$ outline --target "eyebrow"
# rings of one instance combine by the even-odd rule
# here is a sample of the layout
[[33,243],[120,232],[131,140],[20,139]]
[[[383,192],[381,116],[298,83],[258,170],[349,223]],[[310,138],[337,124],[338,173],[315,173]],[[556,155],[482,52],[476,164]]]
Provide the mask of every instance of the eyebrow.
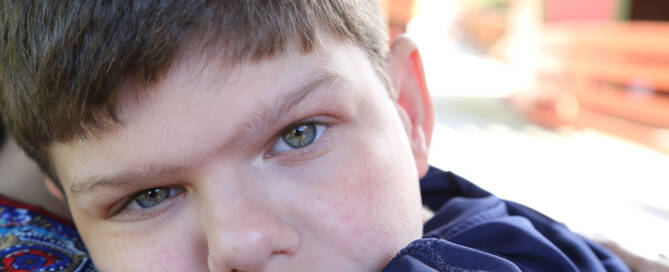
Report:
[[171,178],[185,171],[185,167],[171,166],[163,166],[161,167],[151,166],[147,168],[136,170],[128,170],[112,176],[106,177],[91,176],[87,178],[83,179],[83,181],[74,183],[70,186],[70,191],[74,194],[80,194],[91,191],[97,187],[126,187],[131,186],[139,182],[144,182],[159,179],[166,179]]
[[341,83],[346,82],[341,75],[331,72],[322,72],[314,75],[305,80],[299,87],[292,91],[279,97],[272,105],[262,104],[259,111],[251,115],[249,119],[232,134],[231,142],[225,144],[221,149],[230,146],[241,146],[248,144],[245,139],[248,139],[247,135],[255,135],[254,131],[258,131],[262,128],[278,123],[282,117],[293,109],[297,105],[308,97],[320,90],[326,89],[325,87],[330,86],[336,83]]
[[[278,122],[284,114],[288,113],[293,108],[312,94],[319,90],[323,90],[334,83],[341,83],[346,82],[343,76],[337,73],[327,71],[316,73],[302,82],[299,87],[292,91],[282,95],[276,99],[277,102],[270,105],[263,104],[258,112],[252,114],[248,120],[235,131],[229,140],[216,150],[221,150],[228,146],[238,146],[244,143],[246,138],[245,135],[254,135],[253,132]],[[107,177],[91,176],[82,179],[78,182],[74,182],[70,187],[70,192],[75,195],[81,195],[92,191],[97,188],[104,187],[118,188],[119,187],[132,187],[142,183],[146,183],[160,179],[167,179],[172,178],[186,171],[186,167],[174,166],[151,166],[144,169],[134,170],[127,170]]]

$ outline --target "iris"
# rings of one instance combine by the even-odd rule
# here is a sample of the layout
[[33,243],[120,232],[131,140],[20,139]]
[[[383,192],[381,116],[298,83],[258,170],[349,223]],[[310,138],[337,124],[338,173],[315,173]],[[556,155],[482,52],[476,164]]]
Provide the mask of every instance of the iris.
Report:
[[135,202],[142,208],[149,208],[154,206],[160,203],[166,199],[170,196],[170,188],[155,188],[153,189],[147,190],[141,193],[135,198]]
[[286,133],[285,132],[282,136],[283,141],[289,146],[293,148],[302,148],[310,144],[315,140],[316,136],[317,129],[315,124],[303,124],[295,127]]

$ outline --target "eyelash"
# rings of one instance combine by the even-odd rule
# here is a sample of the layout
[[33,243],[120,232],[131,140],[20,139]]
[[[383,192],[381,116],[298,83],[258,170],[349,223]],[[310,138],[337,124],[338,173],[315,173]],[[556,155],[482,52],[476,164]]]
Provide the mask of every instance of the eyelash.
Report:
[[[331,123],[325,120],[325,117],[318,117],[316,118],[311,118],[292,123],[290,125],[286,126],[273,136],[271,143],[268,148],[263,157],[266,159],[277,157],[282,157],[282,161],[300,160],[300,157],[313,152],[315,148],[322,144],[322,142],[326,142]],[[317,135],[313,142],[302,148],[295,148],[291,150],[279,152],[272,152],[275,146],[281,141],[284,134],[288,133],[293,129],[303,125],[315,125],[317,130]],[[322,131],[318,132],[319,126]],[[302,158],[302,160],[309,159],[307,158]]]
[[[166,186],[162,187],[157,187],[139,191],[126,198],[110,208],[108,217],[118,221],[134,221],[149,218],[160,213],[171,205],[177,197],[183,196],[185,192],[184,188],[176,186]],[[165,188],[171,190],[178,190],[178,193],[170,196],[154,206],[148,208],[130,209],[129,206],[142,194],[151,190],[158,189],[161,188]]]

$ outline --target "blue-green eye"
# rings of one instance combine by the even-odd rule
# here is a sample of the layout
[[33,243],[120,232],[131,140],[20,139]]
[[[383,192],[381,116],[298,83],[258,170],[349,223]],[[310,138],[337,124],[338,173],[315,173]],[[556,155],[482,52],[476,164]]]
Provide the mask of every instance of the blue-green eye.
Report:
[[316,132],[316,125],[312,124],[305,124],[292,128],[289,132],[282,134],[282,140],[292,148],[301,148],[306,146],[310,144],[315,140]]
[[313,123],[304,123],[293,126],[286,130],[280,135],[278,140],[272,150],[272,153],[278,153],[288,151],[290,150],[303,148],[311,144],[320,138],[325,129],[324,125]]
[[130,203],[127,208],[132,210],[145,209],[153,207],[161,203],[167,199],[183,192],[183,189],[174,187],[162,187],[146,190],[139,193]]

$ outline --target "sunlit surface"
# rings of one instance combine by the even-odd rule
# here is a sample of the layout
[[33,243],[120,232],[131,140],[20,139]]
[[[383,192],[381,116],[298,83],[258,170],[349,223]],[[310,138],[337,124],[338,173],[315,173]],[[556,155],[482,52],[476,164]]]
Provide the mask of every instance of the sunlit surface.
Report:
[[[421,0],[418,15],[408,26],[409,35],[417,41],[422,52],[428,84],[434,97],[437,121],[432,142],[430,160],[433,165],[459,174],[500,197],[522,203],[565,223],[576,232],[588,235],[602,235],[623,245],[643,256],[654,258],[659,254],[669,255],[669,155],[623,139],[590,129],[579,130],[565,129],[556,131],[544,129],[525,120],[505,101],[513,91],[526,86],[527,72],[479,54],[449,39],[447,34],[457,12],[455,6],[444,4],[451,1]],[[442,12],[441,16],[434,15],[439,8]]]
[[436,98],[438,124],[435,129],[431,157],[432,164],[459,174],[501,197],[528,205],[566,224],[575,231],[586,234],[599,234],[615,240],[636,252],[649,257],[669,253],[669,204],[667,191],[669,156],[595,131],[570,131],[552,132],[523,122],[507,112],[504,103],[484,100]]

